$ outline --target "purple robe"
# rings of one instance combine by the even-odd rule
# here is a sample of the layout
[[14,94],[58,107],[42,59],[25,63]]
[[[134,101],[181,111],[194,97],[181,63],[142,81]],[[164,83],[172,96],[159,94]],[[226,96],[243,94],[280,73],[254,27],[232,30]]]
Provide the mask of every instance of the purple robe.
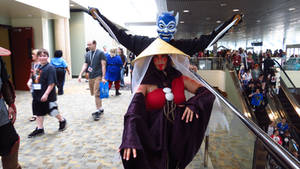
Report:
[[215,97],[209,90],[204,87],[197,88],[197,93],[184,104],[200,116],[197,120],[194,116],[193,122],[185,123],[185,120],[181,120],[182,115],[186,107],[176,107],[175,114],[175,119],[172,123],[164,116],[163,109],[150,111],[146,110],[145,101],[145,96],[141,93],[136,93],[133,98],[130,104],[127,112],[124,118],[124,128],[122,142],[120,149],[122,149],[121,156],[123,155],[123,149],[128,148],[137,148],[137,157],[134,159],[132,153],[129,161],[123,160],[124,169],[184,169],[192,160],[198,151],[201,145],[209,120]]

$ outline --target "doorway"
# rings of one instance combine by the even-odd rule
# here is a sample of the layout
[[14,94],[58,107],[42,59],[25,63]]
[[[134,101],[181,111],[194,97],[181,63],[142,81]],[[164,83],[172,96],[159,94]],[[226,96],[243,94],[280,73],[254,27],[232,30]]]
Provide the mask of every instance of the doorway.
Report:
[[10,32],[11,41],[12,61],[12,66],[14,83],[16,90],[29,90],[26,84],[29,78],[29,73],[30,75],[32,57],[31,54],[31,50],[34,48],[33,43],[33,29],[30,27],[15,27],[17,28],[12,28]]

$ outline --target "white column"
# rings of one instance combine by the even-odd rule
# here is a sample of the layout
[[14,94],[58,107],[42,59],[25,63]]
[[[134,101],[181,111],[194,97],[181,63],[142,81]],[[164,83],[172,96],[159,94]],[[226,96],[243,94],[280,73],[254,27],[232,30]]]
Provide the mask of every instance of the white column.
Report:
[[62,50],[63,54],[63,57],[66,61],[68,65],[69,70],[71,71],[71,64],[70,45],[70,37],[69,20],[65,18],[63,19],[56,19],[54,22],[55,46],[55,50]]

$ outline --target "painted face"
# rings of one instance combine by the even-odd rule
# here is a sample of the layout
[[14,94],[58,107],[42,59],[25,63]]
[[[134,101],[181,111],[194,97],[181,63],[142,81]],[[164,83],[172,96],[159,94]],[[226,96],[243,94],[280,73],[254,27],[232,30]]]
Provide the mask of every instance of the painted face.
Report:
[[[162,40],[166,40],[164,41],[169,42],[173,37],[176,31],[177,20],[176,19],[172,14],[168,13],[164,13],[158,17],[157,22],[157,30],[158,34]],[[178,17],[178,16],[179,15],[175,16]]]
[[38,61],[43,65],[45,65],[48,61],[48,55],[44,54],[46,53],[40,53],[42,54],[38,55]]
[[153,59],[154,64],[157,69],[161,71],[163,71],[166,67],[168,59],[167,55],[155,55]]

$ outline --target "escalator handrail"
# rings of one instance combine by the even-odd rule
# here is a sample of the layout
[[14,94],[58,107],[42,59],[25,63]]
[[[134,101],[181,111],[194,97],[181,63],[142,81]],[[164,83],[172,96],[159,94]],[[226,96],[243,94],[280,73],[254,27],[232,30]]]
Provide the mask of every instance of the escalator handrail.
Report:
[[282,67],[279,63],[279,62],[274,59],[272,59],[273,61],[277,63],[277,64],[280,68],[281,70],[285,75],[289,81],[292,85],[295,90],[296,88],[296,87],[290,78]]
[[276,144],[265,132],[252,121],[250,120],[243,114],[233,105],[225,98],[221,95],[210,85],[202,78],[196,73],[194,72],[195,75],[204,85],[207,88],[217,97],[222,101],[224,102],[226,106],[228,106],[235,115],[239,117],[239,118],[244,124],[249,129],[255,134],[258,139],[262,141],[265,146],[273,151],[275,155],[277,155],[279,159],[280,159],[285,162],[288,167],[293,168],[300,168],[300,163],[286,150]]

